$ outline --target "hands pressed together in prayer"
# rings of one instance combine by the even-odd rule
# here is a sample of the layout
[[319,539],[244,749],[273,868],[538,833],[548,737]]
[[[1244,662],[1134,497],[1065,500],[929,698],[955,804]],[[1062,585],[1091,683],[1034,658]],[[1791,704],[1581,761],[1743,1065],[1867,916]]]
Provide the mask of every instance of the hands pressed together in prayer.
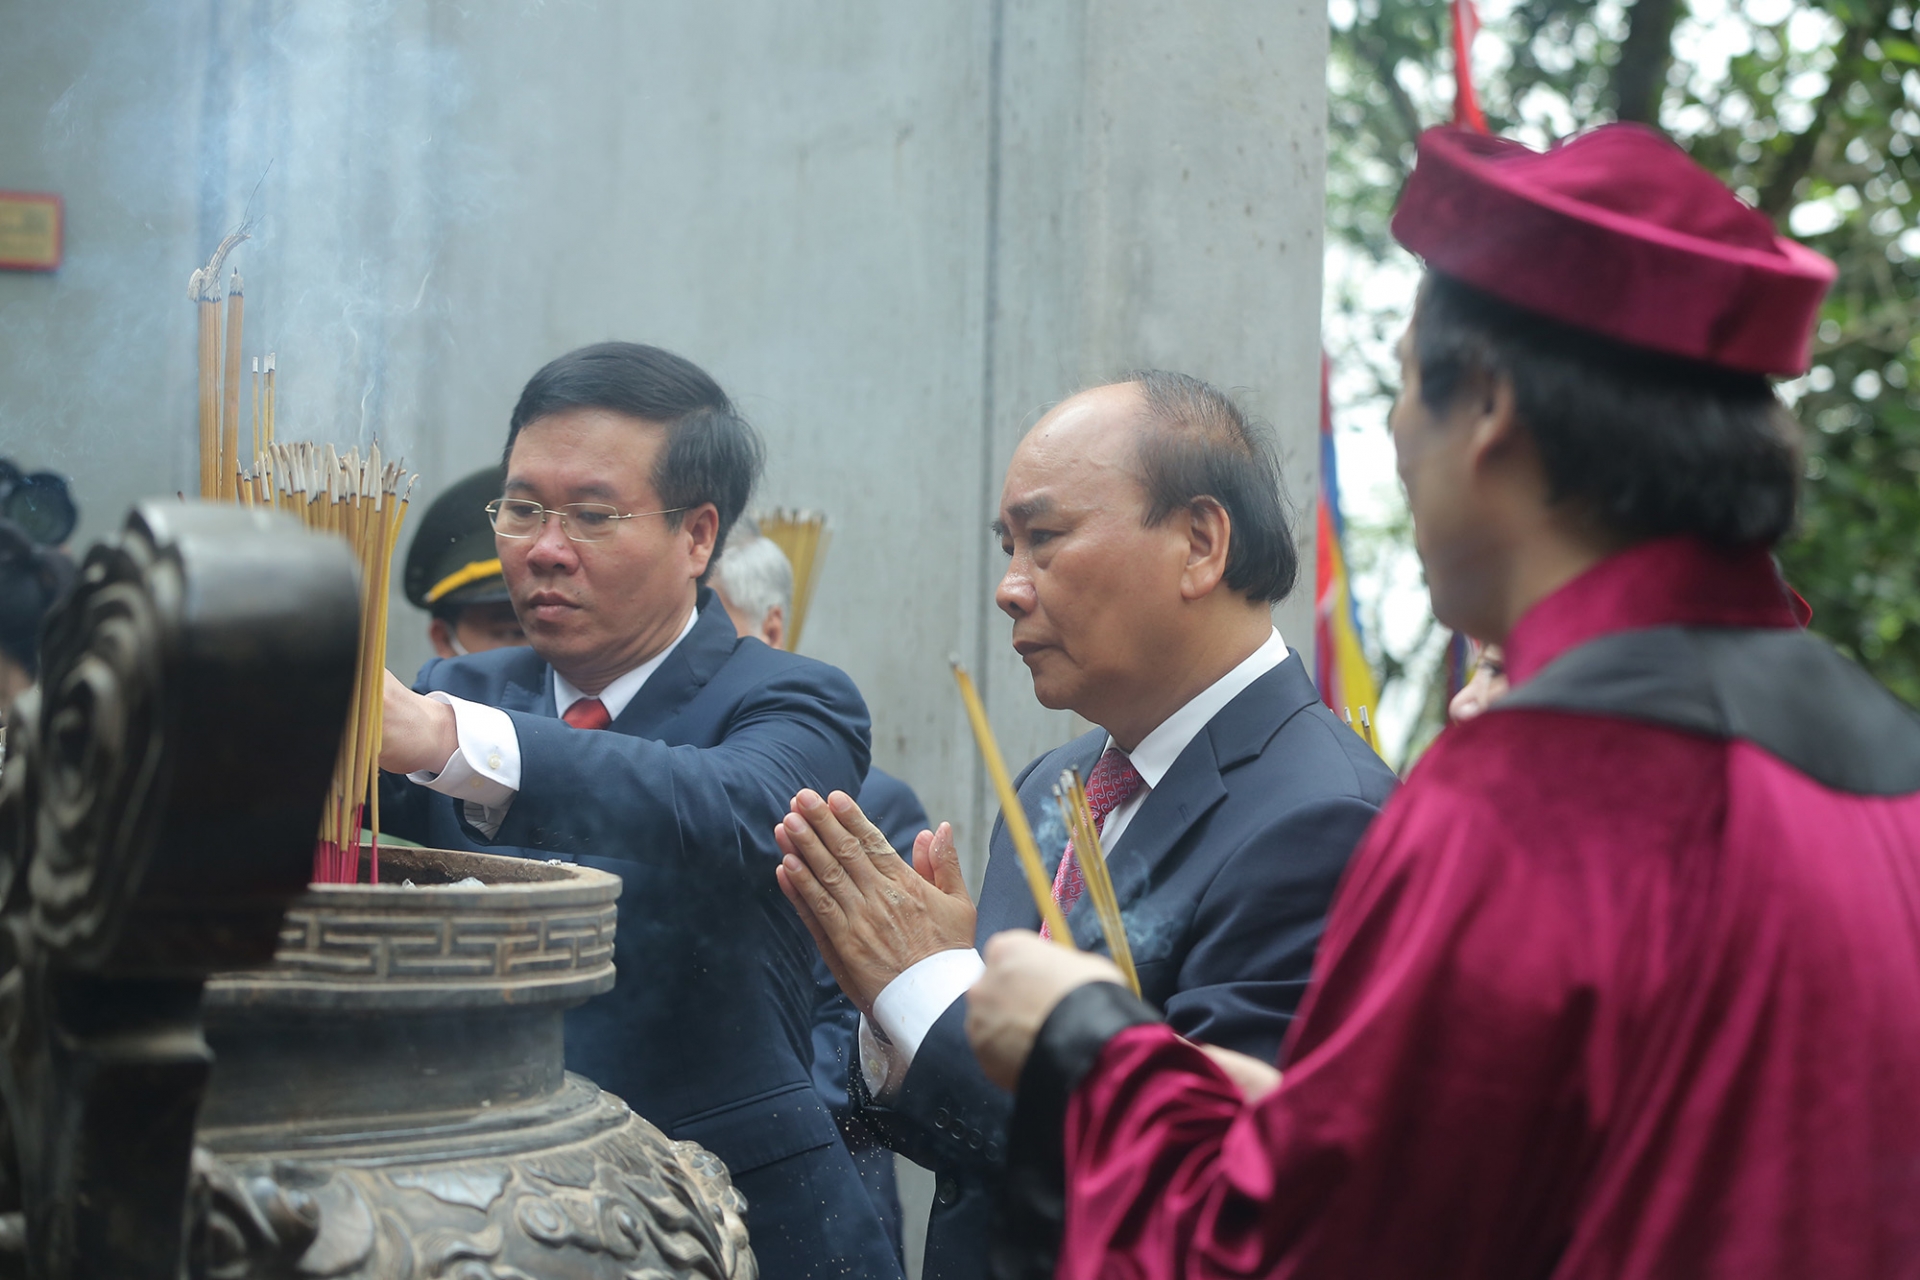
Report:
[[[811,934],[831,972],[857,1008],[869,1016],[880,991],[914,964],[936,953],[973,946],[976,912],[962,877],[949,823],[917,836],[909,865],[846,793],[837,791],[824,800],[813,790],[802,790],[774,835],[784,857],[775,875]],[[1012,1091],[1044,1023],[1061,1000],[1078,987],[1097,982],[1125,983],[1119,969],[1106,957],[1065,948],[1024,929],[997,933],[985,947],[986,972],[969,993],[966,1032],[988,1078]],[[1277,1087],[1282,1075],[1270,1064],[1223,1048],[1200,1046],[1251,1102]]]
[[947,950],[972,948],[976,913],[961,873],[949,823],[917,836],[909,865],[845,792],[836,791],[825,800],[809,788],[793,798],[791,811],[774,833],[784,858],[776,873],[781,887],[808,928],[835,979],[857,1008],[871,1016],[874,1000],[891,981],[920,960]]

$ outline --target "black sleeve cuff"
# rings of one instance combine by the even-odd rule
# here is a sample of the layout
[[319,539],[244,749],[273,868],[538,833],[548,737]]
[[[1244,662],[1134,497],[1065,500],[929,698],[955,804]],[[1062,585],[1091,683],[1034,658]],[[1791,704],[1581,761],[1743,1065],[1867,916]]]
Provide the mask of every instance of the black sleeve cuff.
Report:
[[1064,1123],[1069,1099],[1113,1036],[1130,1027],[1163,1021],[1161,1013],[1117,983],[1094,983],[1072,991],[1058,1004],[1045,1021],[1020,1077],[1007,1143],[1007,1162],[989,1255],[993,1280],[1050,1280],[1054,1272],[1064,1218]]

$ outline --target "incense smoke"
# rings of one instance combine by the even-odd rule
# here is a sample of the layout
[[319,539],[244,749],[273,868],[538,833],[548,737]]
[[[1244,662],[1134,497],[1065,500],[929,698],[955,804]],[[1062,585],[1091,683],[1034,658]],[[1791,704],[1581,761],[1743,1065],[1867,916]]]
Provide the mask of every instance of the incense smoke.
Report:
[[43,12],[0,50],[0,104],[12,143],[0,144],[9,186],[58,192],[66,202],[66,258],[51,276],[0,275],[0,453],[72,476],[83,513],[79,544],[111,531],[133,499],[195,489],[193,310],[184,298],[187,278],[225,233],[251,218],[254,234],[229,260],[246,276],[247,320],[242,367],[271,350],[279,354],[279,437],[364,446],[374,441],[419,467],[442,462],[444,398],[435,394],[456,341],[445,257],[451,229],[485,219],[501,200],[509,167],[473,120],[474,81],[457,41],[463,24],[422,3],[193,5],[82,0]]
[[1050,876],[1056,871],[1063,856],[1068,838],[1067,830],[1056,805],[1049,799],[1042,807],[1038,820],[1033,824],[1035,840]]

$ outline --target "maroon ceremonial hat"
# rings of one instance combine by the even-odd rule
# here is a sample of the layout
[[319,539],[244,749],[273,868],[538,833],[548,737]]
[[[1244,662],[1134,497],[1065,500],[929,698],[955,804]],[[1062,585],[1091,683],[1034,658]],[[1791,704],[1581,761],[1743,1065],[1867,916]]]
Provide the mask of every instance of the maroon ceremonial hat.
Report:
[[1397,239],[1434,269],[1522,309],[1632,345],[1746,372],[1792,377],[1806,370],[1819,306],[1837,270],[1820,254],[1776,234],[1768,217],[1746,205],[1663,135],[1636,124],[1611,124],[1575,137],[1542,154],[1520,143],[1454,128],[1431,128],[1419,139],[1417,164],[1403,192],[1391,226]]

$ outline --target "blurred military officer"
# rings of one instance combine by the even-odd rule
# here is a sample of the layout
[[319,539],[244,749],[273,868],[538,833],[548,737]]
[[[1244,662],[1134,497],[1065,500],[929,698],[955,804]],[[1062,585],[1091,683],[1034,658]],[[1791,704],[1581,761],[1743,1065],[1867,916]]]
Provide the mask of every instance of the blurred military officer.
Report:
[[512,605],[485,506],[503,493],[504,477],[500,466],[491,466],[472,473],[441,494],[426,511],[410,546],[402,580],[408,601],[431,614],[428,633],[436,655],[445,658],[528,643]]

